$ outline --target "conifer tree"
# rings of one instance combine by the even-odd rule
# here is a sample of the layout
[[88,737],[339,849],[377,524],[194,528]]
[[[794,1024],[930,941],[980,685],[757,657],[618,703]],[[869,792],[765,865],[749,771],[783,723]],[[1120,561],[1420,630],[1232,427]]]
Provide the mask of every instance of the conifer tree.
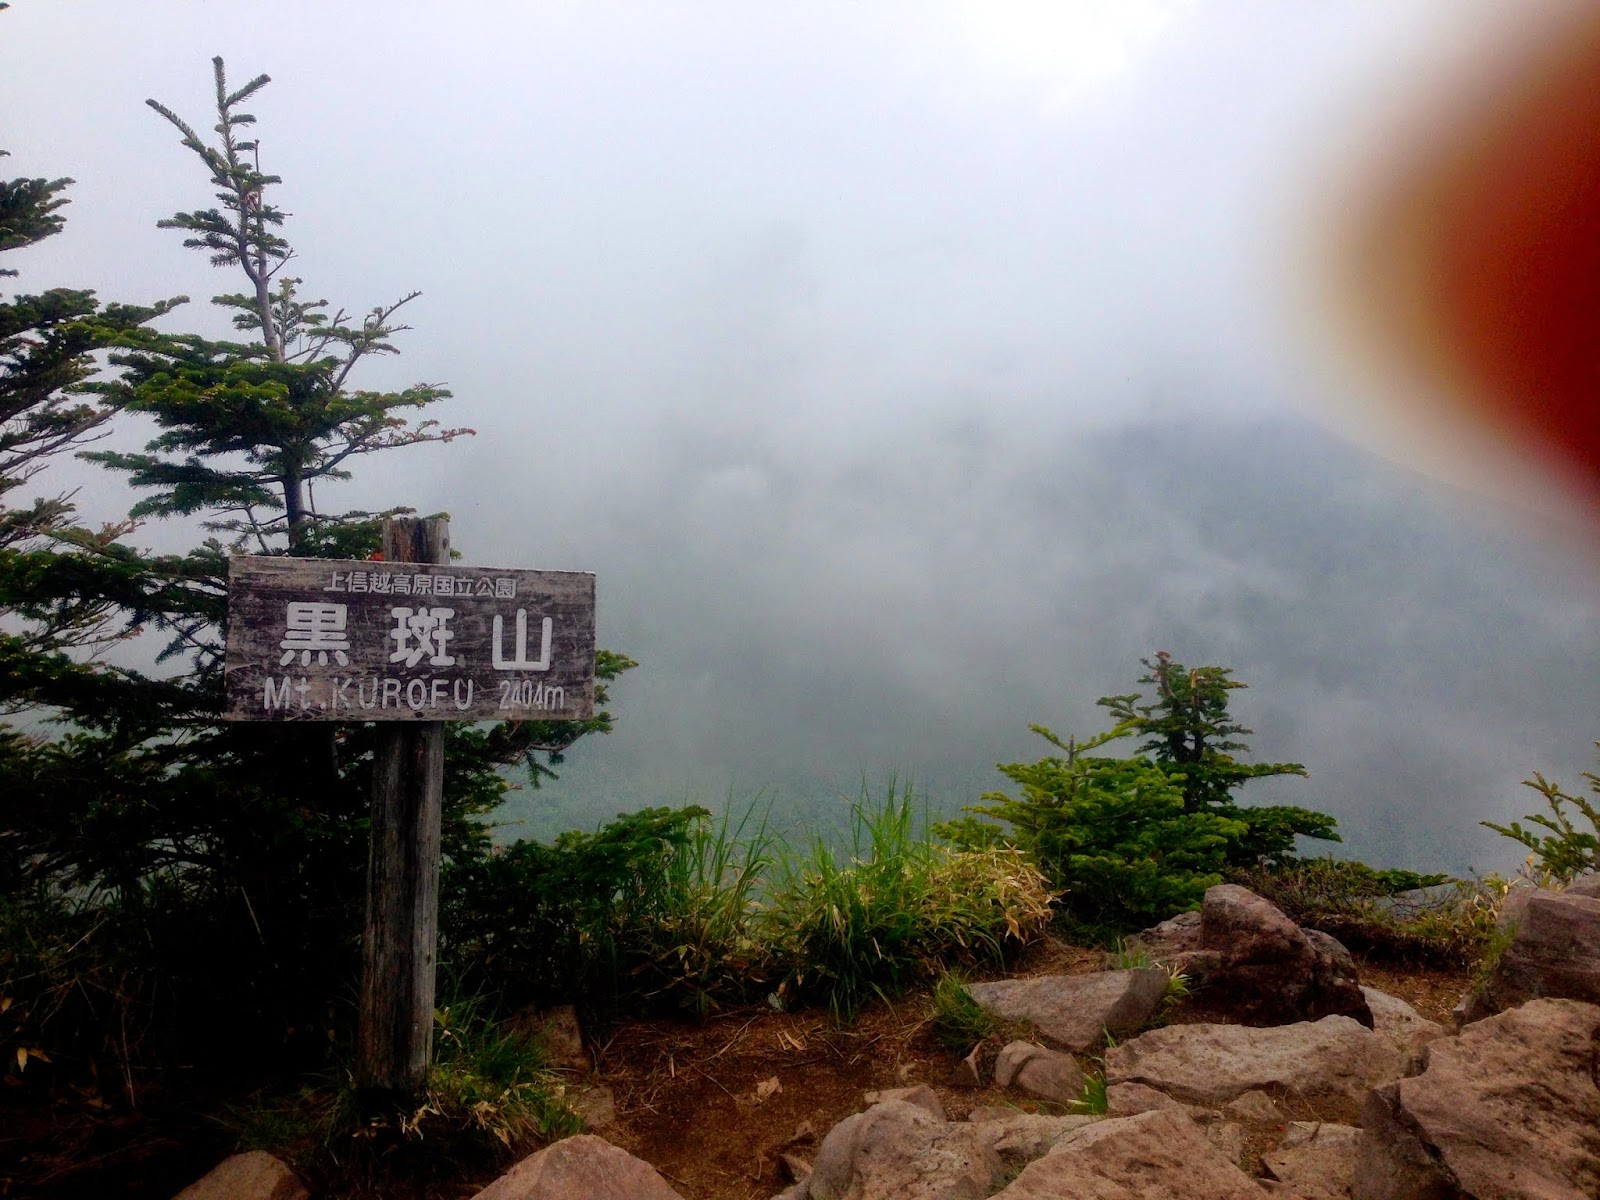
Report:
[[[464,435],[415,414],[449,395],[428,382],[386,393],[357,387],[358,370],[373,357],[394,353],[398,311],[417,294],[372,309],[359,319],[302,296],[275,191],[281,180],[264,170],[247,103],[269,82],[265,74],[231,90],[220,58],[213,62],[217,121],[210,141],[166,105],[150,102],[204,166],[216,203],[160,221],[246,285],[214,299],[232,314],[237,341],[125,328],[111,334],[113,376],[83,383],[103,409],[144,413],[159,429],[143,451],[85,451],[144,492],[131,517],[197,519],[207,539],[187,555],[145,556],[122,548],[77,580],[79,596],[114,613],[122,629],[148,630],[163,640],[162,667],[153,671],[88,669],[95,689],[50,698],[74,729],[10,765],[11,780],[30,802],[0,802],[0,842],[53,887],[105,898],[139,945],[162,998],[148,1027],[193,1048],[214,1040],[279,1061],[284,1037],[324,1054],[352,988],[366,857],[365,821],[370,790],[371,726],[221,723],[227,552],[361,558],[377,550],[383,513],[328,511],[319,502],[366,455]],[[521,762],[537,779],[577,737],[611,728],[604,708],[590,721],[448,727],[445,780],[445,854],[461,860],[485,853],[488,833],[474,818],[497,805],[506,787],[502,770]],[[633,664],[623,656],[600,652],[596,705],[605,705],[605,683]]]
[[[55,288],[40,293],[0,294],[0,613],[10,618],[0,631],[0,713],[58,698],[52,685],[70,676],[81,683],[85,674],[70,653],[101,647],[120,634],[111,602],[82,593],[75,585],[88,563],[105,555],[130,526],[115,522],[91,531],[76,524],[74,506],[69,495],[27,496],[22,490],[54,460],[102,436],[118,406],[87,387],[98,368],[94,355],[119,335],[130,336],[178,301],[145,307],[117,304],[102,306],[91,291]],[[0,255],[30,247],[62,231],[69,179],[18,178],[0,181]],[[0,277],[18,277],[18,269],[0,266]]]
[[1232,678],[1232,668],[1211,666],[1188,669],[1165,652],[1157,652],[1154,660],[1140,660],[1148,672],[1138,682],[1155,686],[1155,699],[1141,704],[1142,693],[1103,697],[1096,703],[1107,709],[1128,734],[1145,739],[1138,749],[1151,754],[1157,767],[1179,782],[1186,813],[1211,813],[1244,823],[1246,832],[1229,845],[1228,862],[1237,865],[1253,865],[1263,860],[1280,860],[1292,854],[1297,836],[1339,842],[1334,817],[1294,806],[1240,806],[1233,794],[1249,780],[1284,775],[1307,776],[1306,768],[1300,763],[1246,763],[1234,756],[1249,749],[1239,738],[1253,732],[1231,717],[1229,694],[1248,685]]

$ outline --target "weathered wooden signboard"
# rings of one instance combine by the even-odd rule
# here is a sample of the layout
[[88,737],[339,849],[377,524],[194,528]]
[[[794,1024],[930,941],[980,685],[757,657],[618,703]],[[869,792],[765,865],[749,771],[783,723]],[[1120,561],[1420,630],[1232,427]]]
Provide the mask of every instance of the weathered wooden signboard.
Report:
[[482,568],[402,562],[353,561],[241,556],[229,561],[229,629],[226,659],[226,719],[280,721],[400,721],[561,720],[588,718],[594,710],[595,576],[589,573]]

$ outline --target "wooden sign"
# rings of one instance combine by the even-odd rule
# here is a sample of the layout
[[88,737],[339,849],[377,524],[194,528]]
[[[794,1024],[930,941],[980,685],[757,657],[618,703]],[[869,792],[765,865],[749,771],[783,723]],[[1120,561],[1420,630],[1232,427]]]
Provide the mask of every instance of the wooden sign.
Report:
[[230,560],[225,719],[281,721],[449,721],[582,719],[593,713],[595,636],[595,577],[589,573],[480,568],[415,563],[239,556]]

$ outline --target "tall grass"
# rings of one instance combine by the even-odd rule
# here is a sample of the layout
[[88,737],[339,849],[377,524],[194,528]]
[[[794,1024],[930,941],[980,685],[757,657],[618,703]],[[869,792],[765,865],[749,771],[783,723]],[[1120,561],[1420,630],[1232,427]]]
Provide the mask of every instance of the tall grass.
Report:
[[996,961],[1031,938],[1048,919],[1050,898],[1041,875],[1021,853],[1003,846],[960,851],[935,841],[911,789],[891,785],[878,801],[864,793],[852,807],[841,847],[814,833],[799,851],[769,832],[765,812],[752,803],[739,818],[697,807],[626,814],[592,834],[566,834],[550,845],[519,843],[500,852],[452,887],[450,948],[456,969],[515,1004],[577,1001],[601,1017],[610,1008],[670,1008],[702,1015],[716,1007],[776,996],[781,1004],[823,1003],[840,1016],[850,1015],[869,995],[891,995],[948,967]]
[[684,841],[674,846],[652,898],[631,913],[632,927],[617,934],[642,981],[641,988],[647,999],[664,998],[675,1006],[702,1016],[722,1003],[750,1000],[764,987],[770,974],[767,953],[754,925],[759,895],[773,861],[774,837],[768,832],[765,814],[757,819],[757,803],[750,804],[735,824],[726,808],[719,820],[697,818]]
[[1049,918],[1049,894],[1040,872],[1014,850],[995,848],[962,852],[932,841],[925,810],[920,820],[911,789],[891,785],[876,805],[866,793],[852,806],[844,851],[815,835],[804,852],[779,847],[764,922],[770,951],[784,966],[780,994],[787,1000],[825,1002],[836,1016],[850,1016],[868,997],[893,995],[949,966],[999,961],[1010,944],[1021,947]]

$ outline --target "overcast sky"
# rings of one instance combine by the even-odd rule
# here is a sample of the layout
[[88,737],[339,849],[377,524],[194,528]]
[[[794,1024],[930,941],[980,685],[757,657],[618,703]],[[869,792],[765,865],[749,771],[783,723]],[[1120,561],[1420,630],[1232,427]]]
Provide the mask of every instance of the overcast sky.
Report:
[[[1583,538],[1415,472],[1415,457],[1348,419],[1374,400],[1329,351],[1305,275],[1348,143],[1479,29],[1491,7],[1453,2],[1289,4],[1191,0],[840,4],[369,3],[19,0],[0,19],[0,140],[7,174],[75,177],[67,233],[17,257],[25,287],[90,286],[119,301],[194,296],[168,328],[222,328],[203,299],[238,285],[154,222],[208,202],[206,181],[146,97],[209,127],[210,56],[223,54],[236,85],[263,71],[275,81],[252,105],[307,291],[358,311],[418,288],[402,356],[367,375],[366,386],[442,381],[456,396],[436,414],[478,438],[394,455],[322,505],[446,509],[468,562],[598,571],[601,641],[643,662],[617,689],[618,733],[576,754],[561,786],[517,804],[539,833],[650,803],[772,795],[780,819],[909,774],[947,809],[1000,782],[992,764],[1042,753],[1029,721],[1082,735],[1100,727],[1095,697],[1131,689],[1141,655],[1234,666],[1251,686],[1236,702],[1260,758],[1304,761],[1312,777],[1262,787],[1260,795],[1333,811],[1353,852],[1388,866],[1507,869],[1521,857],[1475,822],[1531,810],[1518,781],[1537,768],[1572,782],[1594,763],[1600,570]],[[83,468],[81,506],[96,519],[120,515],[127,494]],[[149,526],[138,537],[181,545],[184,535]]]

